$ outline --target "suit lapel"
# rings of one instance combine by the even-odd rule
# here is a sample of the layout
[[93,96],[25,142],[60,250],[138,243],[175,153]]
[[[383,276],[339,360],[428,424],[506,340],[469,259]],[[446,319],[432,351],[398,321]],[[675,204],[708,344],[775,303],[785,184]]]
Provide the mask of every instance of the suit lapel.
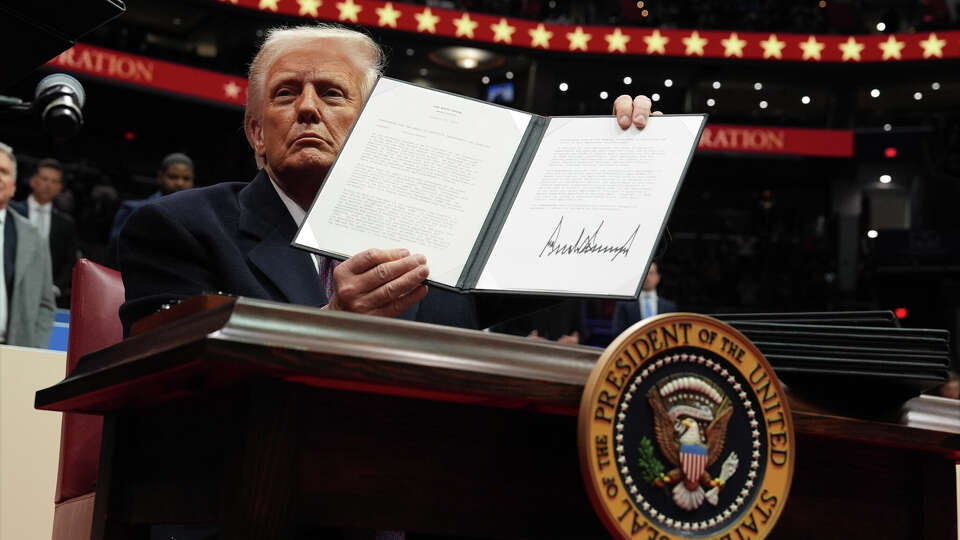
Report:
[[317,272],[309,253],[290,246],[297,229],[296,224],[276,192],[265,172],[261,170],[255,179],[241,191],[238,197],[240,206],[239,225],[241,232],[252,237],[256,243],[247,255],[251,264],[262,272],[283,295],[288,302],[305,305],[321,306],[327,303],[327,299],[319,281]]
[[[32,242],[29,233],[31,232],[26,225],[30,223],[24,218],[13,216],[13,219],[19,219],[19,222],[15,223],[16,237],[16,250],[14,272],[14,291],[18,287],[27,274],[29,264],[34,261],[34,251],[41,247],[46,247],[37,242]],[[12,215],[8,212],[7,220],[11,219]]]

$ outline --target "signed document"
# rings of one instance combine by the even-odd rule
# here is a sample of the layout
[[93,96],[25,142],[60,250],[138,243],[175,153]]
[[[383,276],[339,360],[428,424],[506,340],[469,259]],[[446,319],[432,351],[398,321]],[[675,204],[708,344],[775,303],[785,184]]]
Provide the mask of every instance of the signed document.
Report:
[[651,117],[645,129],[620,129],[612,115],[548,118],[383,77],[379,78],[292,245],[342,260],[369,247],[403,247],[426,256],[431,272],[428,284],[465,292],[504,292],[551,295],[629,298],[637,296],[647,268],[706,121],[706,115],[668,115]]

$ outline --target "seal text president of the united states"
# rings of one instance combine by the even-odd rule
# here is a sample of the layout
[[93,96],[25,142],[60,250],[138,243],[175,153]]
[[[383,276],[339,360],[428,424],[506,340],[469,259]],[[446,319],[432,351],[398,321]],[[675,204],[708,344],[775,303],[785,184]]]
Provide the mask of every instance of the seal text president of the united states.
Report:
[[[422,255],[412,254],[400,246],[378,246],[364,251],[335,266],[329,260],[289,246],[384,64],[384,54],[378,45],[364,33],[337,27],[317,26],[271,30],[251,65],[244,123],[246,136],[261,169],[250,183],[224,183],[174,194],[140,208],[130,218],[119,236],[119,261],[126,292],[126,302],[119,311],[125,328],[167,303],[206,292],[220,291],[242,296],[465,327],[476,328],[482,323],[474,297],[429,288],[422,283],[429,274],[428,263]],[[644,127],[652,106],[648,98],[621,96],[613,103],[616,120],[624,130]]]

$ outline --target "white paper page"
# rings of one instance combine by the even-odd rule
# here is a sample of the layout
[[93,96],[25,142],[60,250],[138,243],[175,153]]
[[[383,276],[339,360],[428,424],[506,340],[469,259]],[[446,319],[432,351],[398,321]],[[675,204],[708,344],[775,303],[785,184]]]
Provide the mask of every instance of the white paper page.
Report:
[[621,130],[613,117],[553,118],[478,283],[477,289],[552,292],[594,295],[634,295],[658,236],[705,116],[652,116],[644,130]]
[[431,281],[455,286],[532,115],[381,77],[324,184],[295,242],[301,245],[349,257],[368,248],[405,248],[426,255]]

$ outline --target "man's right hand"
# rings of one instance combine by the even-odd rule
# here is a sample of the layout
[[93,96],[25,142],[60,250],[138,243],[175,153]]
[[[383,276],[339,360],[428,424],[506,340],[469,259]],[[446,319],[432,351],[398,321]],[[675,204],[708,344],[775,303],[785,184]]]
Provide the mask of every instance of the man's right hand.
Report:
[[384,250],[376,249],[369,249],[353,256],[335,267],[333,274],[335,292],[325,309],[338,310],[381,316],[395,317],[414,305],[426,296],[428,289],[422,282],[428,277],[429,273],[425,257],[419,254],[412,255],[405,249]]

